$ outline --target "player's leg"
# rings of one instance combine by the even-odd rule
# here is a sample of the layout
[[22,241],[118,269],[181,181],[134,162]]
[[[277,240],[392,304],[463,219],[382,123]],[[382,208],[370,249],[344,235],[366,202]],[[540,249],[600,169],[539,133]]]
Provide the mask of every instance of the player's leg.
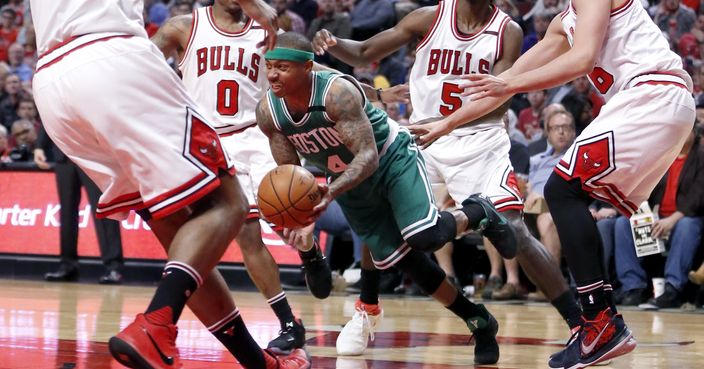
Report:
[[691,129],[694,119],[693,100],[686,89],[667,85],[645,85],[621,91],[606,104],[600,114],[585,130],[568,150],[546,184],[545,193],[569,267],[576,281],[584,311],[584,321],[581,331],[570,346],[551,360],[550,367],[585,366],[630,352],[635,346],[631,333],[620,316],[609,308],[610,291],[605,287],[606,275],[603,265],[603,249],[597,226],[588,209],[589,195],[609,202],[623,213],[629,215],[636,211],[640,202],[644,201],[675,158]]

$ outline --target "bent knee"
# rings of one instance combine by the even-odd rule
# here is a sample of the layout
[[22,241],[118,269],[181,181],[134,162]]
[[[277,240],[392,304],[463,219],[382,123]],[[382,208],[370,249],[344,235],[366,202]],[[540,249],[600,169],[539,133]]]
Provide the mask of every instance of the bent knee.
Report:
[[437,232],[434,232],[430,229],[418,233],[414,235],[407,238],[406,241],[410,247],[416,250],[424,252],[432,252],[436,251],[444,246],[447,242],[446,240],[438,235]]

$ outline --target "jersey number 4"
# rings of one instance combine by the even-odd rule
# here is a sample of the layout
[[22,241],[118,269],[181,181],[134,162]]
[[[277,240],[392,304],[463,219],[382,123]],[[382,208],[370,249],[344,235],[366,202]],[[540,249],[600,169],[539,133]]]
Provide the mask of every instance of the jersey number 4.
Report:
[[595,67],[592,72],[588,76],[593,84],[601,94],[606,94],[614,82],[614,76],[602,68],[600,67]]
[[221,80],[217,85],[217,111],[220,115],[227,116],[233,116],[237,114],[239,108],[238,104],[239,88],[238,82],[233,80]]
[[439,108],[439,111],[442,116],[447,116],[451,114],[456,110],[460,108],[462,104],[462,100],[460,96],[462,90],[458,84],[444,82],[443,84],[441,100],[443,101]]

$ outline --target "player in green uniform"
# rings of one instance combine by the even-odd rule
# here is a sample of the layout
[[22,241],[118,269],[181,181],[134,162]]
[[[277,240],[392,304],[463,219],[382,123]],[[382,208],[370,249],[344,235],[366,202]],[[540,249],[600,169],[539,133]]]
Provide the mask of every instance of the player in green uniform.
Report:
[[276,48],[265,55],[270,89],[257,108],[257,121],[263,132],[268,136],[273,156],[278,164],[300,164],[299,154],[329,175],[330,184],[320,186],[323,199],[307,222],[313,222],[334,198],[338,201],[353,229],[369,246],[375,265],[381,269],[395,266],[406,273],[429,294],[462,319],[473,333],[476,340],[474,362],[480,364],[494,364],[499,358],[499,349],[495,338],[498,330],[498,323],[483,305],[474,305],[448,282],[444,272],[423,253],[439,248],[459,234],[471,229],[480,229],[506,258],[513,258],[516,252],[515,234],[509,224],[494,208],[489,200],[474,194],[462,203],[463,207],[451,212],[437,211],[427,178],[422,158],[409,133],[367,101],[358,83],[351,77],[335,73],[311,71],[313,55],[310,43],[306,38],[294,33],[285,33],[278,37]]

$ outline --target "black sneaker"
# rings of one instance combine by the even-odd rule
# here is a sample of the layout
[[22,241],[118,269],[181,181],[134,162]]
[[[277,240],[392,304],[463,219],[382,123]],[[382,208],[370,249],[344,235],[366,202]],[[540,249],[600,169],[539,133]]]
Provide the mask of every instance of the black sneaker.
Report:
[[481,206],[485,214],[485,218],[480,221],[476,230],[489,239],[503,258],[510,259],[515,258],[517,251],[517,242],[515,233],[513,229],[510,225],[507,219],[502,216],[495,208],[491,201],[487,198],[479,194],[474,194],[462,202],[462,208],[474,204]]
[[495,318],[489,313],[482,304],[476,305],[488,315],[488,319],[478,316],[470,318],[466,322],[470,330],[473,333],[472,338],[475,342],[474,355],[474,364],[486,365],[495,364],[499,358],[499,347],[496,338],[499,329],[499,325]]
[[655,310],[669,308],[679,308],[682,304],[682,303],[679,297],[679,293],[670,283],[666,283],[664,292],[656,298],[652,298],[644,304],[639,305],[639,309],[640,308],[647,310]]
[[644,289],[636,288],[625,292],[621,301],[621,305],[626,306],[637,306],[644,301],[643,297]]
[[305,328],[300,319],[296,319],[293,321],[284,323],[279,332],[279,336],[274,339],[268,344],[267,349],[279,355],[288,355],[293,349],[302,348],[305,343]]
[[304,275],[307,286],[312,295],[319,299],[326,299],[330,294],[333,287],[331,269],[325,257],[321,252],[316,243],[316,256],[312,258],[302,258]]

